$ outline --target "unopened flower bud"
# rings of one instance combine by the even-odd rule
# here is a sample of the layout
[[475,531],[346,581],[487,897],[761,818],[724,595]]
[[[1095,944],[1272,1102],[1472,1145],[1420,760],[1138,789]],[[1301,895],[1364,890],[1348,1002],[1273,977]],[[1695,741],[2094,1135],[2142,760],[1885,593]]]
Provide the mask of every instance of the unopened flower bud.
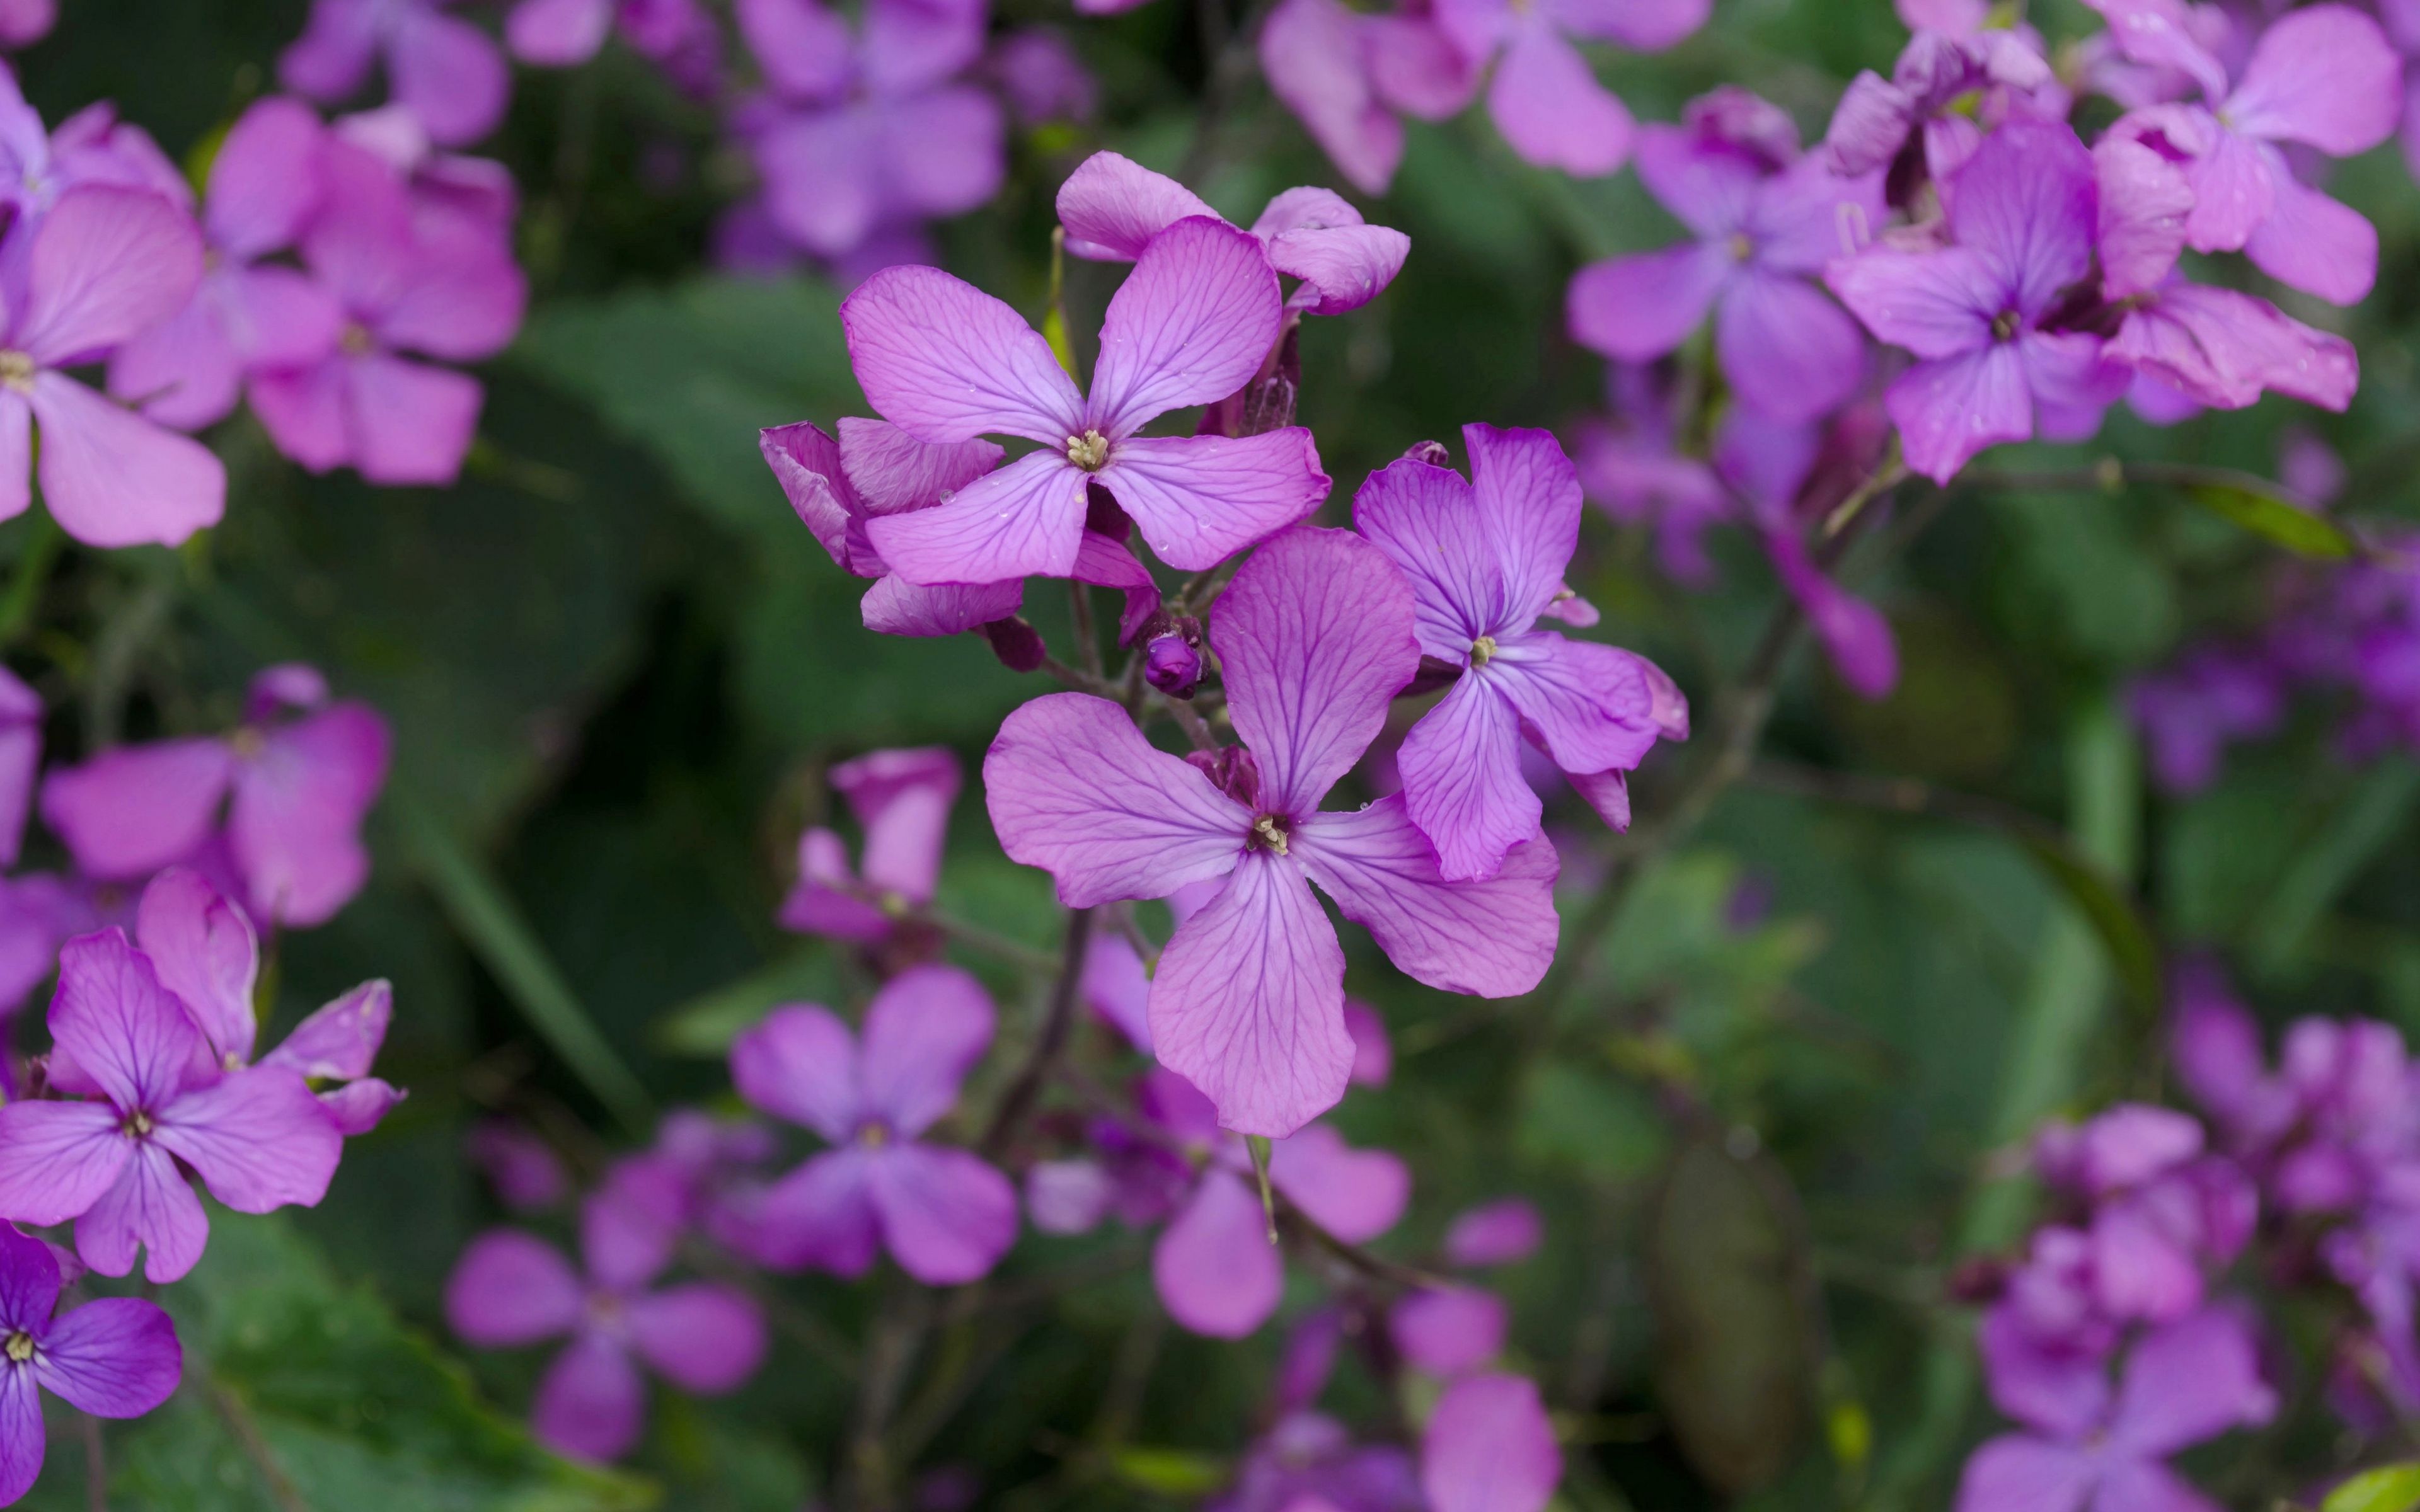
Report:
[[1001,664],[1013,671],[1026,672],[1037,670],[1047,658],[1047,646],[1039,633],[1020,616],[1012,616],[985,624],[981,628]]
[[1204,670],[1201,654],[1202,629],[1199,620],[1189,617],[1177,618],[1147,640],[1143,651],[1146,681],[1171,699],[1186,700],[1193,696]]
[[1198,750],[1187,753],[1185,760],[1204,773],[1218,789],[1248,808],[1258,808],[1261,781],[1256,760],[1249,749],[1239,747],[1224,747],[1213,751]]
[[1450,452],[1442,442],[1431,440],[1417,442],[1404,454],[1404,459],[1415,461],[1436,467],[1447,467],[1450,465]]

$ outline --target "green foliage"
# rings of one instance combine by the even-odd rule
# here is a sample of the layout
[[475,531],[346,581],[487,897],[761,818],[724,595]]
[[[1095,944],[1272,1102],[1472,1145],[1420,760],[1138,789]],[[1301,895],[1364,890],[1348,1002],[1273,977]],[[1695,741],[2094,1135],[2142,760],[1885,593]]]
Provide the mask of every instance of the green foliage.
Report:
[[2333,1490],[2321,1504],[2321,1512],[2412,1512],[2420,1506],[2420,1464],[2403,1464],[2379,1468],[2357,1474]]

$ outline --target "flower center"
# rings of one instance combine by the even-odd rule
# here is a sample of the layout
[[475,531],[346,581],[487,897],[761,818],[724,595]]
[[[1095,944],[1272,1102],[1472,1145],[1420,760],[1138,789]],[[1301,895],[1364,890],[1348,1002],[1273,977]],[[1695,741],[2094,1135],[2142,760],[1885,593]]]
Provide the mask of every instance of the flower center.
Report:
[[2011,340],[2017,332],[2021,317],[2018,312],[2012,309],[2004,311],[1994,317],[1992,323],[1992,331],[1995,341],[2006,342]]
[[1079,437],[1071,435],[1066,438],[1066,455],[1072,464],[1088,472],[1100,471],[1108,459],[1109,441],[1096,429],[1088,429]]
[[1477,638],[1472,643],[1469,654],[1469,664],[1473,669],[1483,668],[1497,653],[1498,648],[1497,640],[1491,636],[1483,635]]
[[22,392],[30,392],[37,369],[35,360],[27,353],[11,349],[0,351],[0,385]]
[[374,342],[366,328],[358,323],[349,323],[340,337],[340,347],[346,355],[357,357],[366,355],[374,349]]
[[1745,262],[1752,256],[1754,245],[1750,238],[1745,232],[1733,234],[1729,239],[1728,247],[1730,255],[1735,261]]
[[10,1362],[21,1364],[30,1361],[36,1350],[35,1339],[27,1333],[21,1330],[10,1334],[5,1342],[5,1353]]
[[891,1142],[892,1135],[887,1124],[880,1120],[870,1120],[859,1128],[857,1141],[864,1148],[877,1149],[884,1148]]
[[1257,818],[1251,831],[1251,841],[1281,856],[1288,854],[1290,829],[1290,823],[1284,815],[1265,813]]
[[264,734],[255,727],[245,724],[230,732],[226,737],[226,745],[239,759],[247,761],[258,758],[265,750],[266,742]]
[[146,1138],[153,1132],[155,1125],[147,1112],[139,1108],[127,1115],[121,1125],[121,1132],[134,1138]]

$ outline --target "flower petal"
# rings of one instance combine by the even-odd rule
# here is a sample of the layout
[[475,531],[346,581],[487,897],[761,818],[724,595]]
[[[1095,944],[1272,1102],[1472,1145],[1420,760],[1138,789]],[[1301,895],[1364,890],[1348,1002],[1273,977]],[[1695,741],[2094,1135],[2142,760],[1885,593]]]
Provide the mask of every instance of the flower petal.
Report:
[[1408,577],[1414,592],[1416,631],[1422,653],[1458,666],[1466,660],[1478,637],[1499,628],[1508,617],[1503,573],[1469,484],[1451,470],[1406,457],[1371,474],[1355,496],[1354,520],[1357,530]]
[[1293,229],[1277,233],[1268,242],[1268,257],[1280,273],[1301,280],[1287,307],[1310,315],[1329,316],[1346,313],[1367,304],[1390,285],[1409,255],[1410,238],[1389,227],[1353,224]]
[[138,908],[137,935],[161,984],[176,995],[194,1016],[218,1057],[240,1065],[251,1060],[257,1027],[253,997],[258,968],[258,946],[248,918],[198,872],[178,866],[161,872],[145,889]]
[[1947,483],[1977,453],[1997,443],[2025,440],[2033,434],[2032,405],[2023,362],[2010,346],[1997,345],[1962,356],[1918,363],[1897,378],[1885,393],[1885,409],[1900,431],[1908,467],[1938,483]]
[[133,1142],[132,1158],[126,1163],[116,1182],[76,1222],[75,1238],[78,1254],[96,1273],[122,1277],[132,1269],[137,1246],[147,1251],[143,1274],[147,1281],[163,1285],[181,1279],[200,1258],[208,1240],[208,1219],[199,1200],[169,1154],[155,1141]]
[[1497,634],[1526,629],[1563,589],[1562,576],[1576,547],[1583,499],[1576,471],[1551,432],[1539,429],[1503,429],[1475,423],[1463,428],[1472,470],[1472,492],[1480,520],[1499,566],[1504,588],[1503,618],[1494,626]]
[[290,246],[319,193],[316,157],[322,143],[323,127],[317,112],[294,100],[272,96],[254,102],[231,127],[210,162],[204,216],[212,242],[226,255],[242,261]]
[[57,1050],[72,1059],[84,1076],[121,1111],[147,1110],[156,1114],[177,1097],[191,1074],[210,1065],[199,1029],[181,1003],[163,988],[149,958],[131,945],[121,930],[112,927],[69,941],[60,951],[58,988],[50,1009],[49,1023]]
[[217,523],[225,510],[225,474],[222,462],[202,444],[110,402],[80,383],[47,370],[37,373],[29,401],[41,428],[38,470],[45,503],[63,531],[85,545],[105,548],[142,545],[178,546],[202,528]]
[[645,1384],[623,1345],[595,1332],[582,1332],[552,1361],[541,1381],[532,1408],[531,1428],[539,1441],[566,1455],[599,1461],[619,1458],[637,1443],[644,1426]]
[[865,831],[862,873],[866,884],[921,904],[930,901],[938,881],[949,814],[962,781],[956,758],[945,747],[876,751],[832,767],[828,777],[831,787],[846,799]]
[[957,443],[988,433],[1015,435],[1057,447],[1081,429],[1082,398],[1045,341],[1004,303],[934,268],[905,266],[881,270],[852,292],[841,308],[853,367],[872,404],[886,418],[923,441]]
[[102,1297],[58,1318],[42,1337],[34,1370],[40,1384],[81,1411],[102,1418],[122,1419],[141,1416],[163,1404],[181,1381],[182,1351],[173,1323],[164,1310],[148,1300]]
[[411,110],[435,143],[451,146],[472,142],[487,135],[503,118],[509,92],[509,72],[502,50],[479,28],[427,6],[398,8],[387,45],[393,96]]
[[1349,1081],[1355,1048],[1342,1021],[1343,956],[1335,933],[1295,865],[1263,850],[1245,855],[1217,899],[1179,928],[1161,956],[1148,1006],[1156,1059],[1201,1089],[1217,1105],[1220,1125],[1240,1133],[1282,1138],[1341,1101]]
[[943,501],[999,466],[1005,454],[998,444],[979,440],[949,444],[926,443],[888,422],[845,416],[837,422],[837,457],[846,487],[861,499],[866,515],[882,515],[923,508]]
[[178,207],[160,194],[116,185],[87,184],[70,189],[34,228],[22,276],[24,282],[9,344],[49,368],[92,360],[178,312],[192,297],[203,270],[203,244],[197,226]]
[[878,1238],[876,1216],[869,1190],[866,1152],[854,1146],[814,1156],[766,1190],[757,1211],[758,1258],[775,1269],[818,1268],[844,1276],[860,1276],[873,1264]]
[[481,1348],[515,1348],[571,1332],[583,1317],[584,1288],[580,1276],[558,1249],[533,1236],[515,1229],[500,1228],[480,1234],[465,1248],[445,1283],[443,1307],[449,1328],[463,1341]]
[[1470,1375],[1447,1390],[1431,1413],[1420,1445],[1420,1482],[1433,1512],[1541,1512],[1561,1478],[1562,1466],[1553,1429],[1534,1384],[1525,1378],[1497,1374]]
[[909,1275],[930,1286],[969,1283],[987,1273],[1014,1242],[1019,1211],[1014,1186],[997,1168],[966,1150],[911,1142],[879,1149],[867,1159],[867,1185],[890,1254]]
[[1272,1185],[1326,1233],[1348,1243],[1363,1243],[1391,1229],[1408,1205],[1412,1173],[1400,1158],[1384,1149],[1355,1149],[1330,1124],[1313,1123],[1271,1146],[1269,1169]]
[[366,704],[342,702],[267,734],[258,757],[237,766],[227,833],[237,864],[247,884],[252,910],[262,918],[306,927],[324,922],[353,896],[366,879],[369,863],[358,829],[385,782],[390,737],[384,719]]
[[105,1104],[86,1102],[18,1101],[0,1108],[0,1218],[40,1227],[70,1220],[91,1209],[117,1181],[133,1146],[119,1131],[119,1114]]
[[691,1282],[642,1297],[632,1304],[627,1316],[633,1349],[649,1365],[684,1391],[702,1396],[721,1395],[737,1389],[763,1363],[768,1342],[764,1314],[752,1299],[724,1286]]
[[1190,1200],[1154,1243],[1153,1281],[1162,1303],[1174,1321],[1198,1335],[1233,1339],[1249,1335],[1277,1309],[1284,1281],[1279,1250],[1266,1238],[1264,1215],[1258,1198],[1233,1173],[1215,1166],[1204,1172]]
[[1399,1354],[1416,1368],[1435,1378],[1451,1379],[1487,1364],[1502,1352],[1509,1322],[1508,1308],[1496,1295],[1477,1288],[1458,1286],[1418,1291],[1397,1303],[1388,1315],[1388,1333]]
[[2335,157],[2352,157],[2381,144],[2395,131],[2402,103],[2402,61],[2375,20],[2345,5],[2324,4],[2283,14],[2263,29],[2223,111],[2233,130],[2254,138],[2299,142]]
[[1736,265],[1722,243],[1691,240],[1655,252],[1631,255],[1589,264],[1575,276],[1567,294],[1567,323],[1574,340],[1608,357],[1626,362],[1652,361],[1675,349],[1700,325]]
[[62,1288],[61,1258],[47,1242],[20,1232],[13,1226],[0,1225],[0,1328],[11,1332],[37,1332],[48,1326]]
[[1541,18],[1515,23],[1488,91],[1488,112],[1507,142],[1528,162],[1586,178],[1610,175],[1628,160],[1636,127],[1628,108],[1599,83],[1585,58]]
[[309,1078],[349,1081],[367,1076],[388,1029],[392,1014],[392,985],[382,979],[364,982],[305,1017],[275,1048],[260,1058],[261,1065],[284,1065]]
[[927,1130],[955,1104],[962,1080],[989,1047],[995,1031],[996,1010],[982,984],[963,969],[944,964],[911,966],[884,985],[866,1011],[859,1072],[864,1112],[887,1119],[893,1136],[911,1139]]
[[1046,448],[974,480],[946,502],[934,507],[870,519],[866,532],[885,563],[907,582],[917,584],[985,584],[1030,576],[1069,577],[1079,554],[1088,475],[1072,465],[1061,452]]
[[2366,299],[2375,283],[2379,256],[2377,230],[2364,215],[2338,201],[2301,183],[2280,159],[2273,164],[2271,175],[2273,191],[2271,212],[2245,240],[2244,251],[2255,265],[2281,282],[2335,304],[2349,306]]
[[1457,881],[1494,877],[1508,851],[1538,835],[1543,808],[1540,798],[1520,774],[1519,717],[1494,679],[1466,671],[1441,702],[1416,723],[1399,747],[1397,762],[1407,815],[1435,851],[1440,875]]
[[2085,1451],[2020,1434],[2007,1434],[1986,1442],[1969,1457],[1962,1471],[1954,1505],[1955,1512],[2080,1512],[2099,1477],[2096,1463]]
[[1866,372],[1864,341],[1856,323],[1803,279],[1752,271],[1729,285],[1716,316],[1716,350],[1726,377],[1744,402],[1777,421],[1811,421],[1844,403],[1858,387]]
[[2263,1380],[2255,1342],[2242,1319],[2229,1313],[2211,1308],[2148,1334],[2133,1349],[2121,1377],[2118,1403],[2108,1432],[2112,1446],[2137,1458],[2161,1458],[2240,1426],[2265,1424],[2278,1406],[2275,1394]]
[[13,1366],[0,1370],[0,1504],[15,1503],[34,1488],[44,1463],[46,1439],[35,1371]]
[[507,49],[515,59],[536,67],[567,68],[588,61],[601,47],[614,19],[615,0],[520,0],[507,19],[504,35]]
[[39,802],[43,819],[65,841],[79,869],[94,877],[116,880],[143,876],[194,851],[210,831],[232,772],[225,745],[214,739],[186,739],[115,748],[79,766],[52,770],[43,785]]
[[345,361],[340,367],[350,442],[349,460],[366,481],[386,486],[449,486],[455,482],[472,441],[483,402],[483,388],[477,379],[448,368],[374,352]]
[[986,803],[1001,843],[1011,858],[1052,872],[1061,901],[1073,908],[1129,898],[1161,897],[1185,885],[1223,875],[1241,854],[1254,817],[1184,761],[1150,747],[1119,706],[1103,700],[1073,692],[1044,696],[1011,714],[986,755],[984,771]]
[[1295,116],[1349,182],[1369,194],[1385,193],[1402,156],[1404,139],[1401,123],[1376,97],[1362,60],[1364,39],[1372,35],[1372,21],[1336,0],[1280,0],[1261,30],[1256,52],[1272,94]]
[[185,1094],[158,1111],[155,1141],[193,1167],[218,1200],[240,1212],[261,1213],[287,1204],[315,1205],[322,1198],[341,1157],[342,1138],[299,1073],[287,1068],[263,1066],[236,1072],[209,1087]]
[[1218,219],[1216,210],[1175,180],[1143,167],[1115,152],[1098,151],[1084,161],[1067,177],[1057,195],[1056,207],[1068,255],[1089,259],[1130,262],[1138,258],[1154,237],[1182,219],[1198,216]]
[[1293,427],[1240,438],[1218,436],[1133,438],[1117,442],[1100,478],[1135,521],[1154,553],[1170,565],[1187,571],[1202,570],[1308,517],[1326,499],[1330,487],[1308,428]]
[[836,1144],[849,1139],[862,1112],[855,1041],[846,1026],[827,1009],[813,1004],[777,1006],[762,1022],[739,1035],[730,1053],[730,1072],[738,1095],[759,1110],[811,1129]]
[[1826,285],[1878,339],[1929,360],[1953,357],[1988,344],[1992,339],[1992,322],[2009,292],[1979,256],[1961,247],[1922,254],[1878,246],[1831,265],[1824,273]]
[[1279,332],[1282,315],[1278,278],[1258,238],[1219,219],[1197,216],[1180,222],[1155,237],[1110,301],[1102,321],[1099,353],[1086,411],[1089,424],[1116,440],[1171,409],[1221,399],[1242,388],[1259,371]]

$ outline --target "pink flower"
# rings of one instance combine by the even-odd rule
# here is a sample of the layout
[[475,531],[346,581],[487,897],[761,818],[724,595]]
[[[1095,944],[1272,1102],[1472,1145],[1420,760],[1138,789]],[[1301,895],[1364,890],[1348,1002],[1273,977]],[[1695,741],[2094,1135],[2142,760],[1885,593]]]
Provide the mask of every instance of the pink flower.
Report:
[[150,959],[114,928],[69,942],[60,954],[60,985],[48,1017],[58,1057],[73,1067],[69,1085],[90,1086],[97,1101],[16,1101],[0,1108],[0,1217],[41,1227],[75,1219],[78,1253],[99,1273],[122,1276],[132,1269],[138,1245],[147,1250],[145,1276],[157,1284],[178,1280],[198,1261],[208,1239],[208,1220],[178,1165],[190,1166],[217,1199],[239,1211],[259,1213],[291,1203],[317,1205],[340,1159],[342,1136],[298,1071],[271,1064],[223,1072],[186,1005],[163,984]]
[[326,703],[326,684],[310,668],[271,668],[255,679],[245,724],[225,737],[191,737],[112,749],[79,766],[53,769],[42,785],[41,812],[85,872],[103,880],[132,880],[195,855],[218,827],[222,800],[227,797],[226,837],[249,913],[265,923],[309,927],[326,921],[360,889],[370,866],[358,828],[384,783],[388,754],[388,727],[374,710],[360,702]]
[[841,307],[855,371],[876,409],[911,437],[929,443],[959,443],[991,432],[1038,440],[1044,448],[970,483],[939,507],[873,518],[867,532],[885,563],[909,583],[984,583],[1033,574],[1071,576],[1081,549],[1090,487],[1096,484],[1112,495],[1163,562],[1186,571],[1202,569],[1307,516],[1328,491],[1309,430],[1294,427],[1249,437],[1140,437],[1141,427],[1166,411],[1232,395],[1258,372],[1282,319],[1277,280],[1257,238],[1220,222],[1196,216],[1158,234],[1109,305],[1091,396],[1080,393],[1043,339],[1005,304],[935,269],[886,268],[858,288]]
[[984,782],[994,825],[1010,857],[1052,872],[1062,903],[1081,908],[1124,899],[1163,897],[1189,884],[1223,879],[1223,888],[1173,935],[1151,985],[1150,1027],[1158,1058],[1209,1095],[1225,1128],[1273,1136],[1289,1134],[1342,1097],[1357,1053],[1343,1018],[1342,949],[1307,884],[1315,880],[1347,917],[1366,925],[1400,969],[1436,988],[1497,996],[1528,992],[1541,979],[1555,949],[1553,848],[1540,840],[1512,847],[1492,882],[1449,883],[1398,795],[1354,812],[1322,812],[1318,803],[1377,735],[1393,695],[1411,681],[1419,663],[1412,589],[1373,546],[1341,532],[1298,529],[1269,543],[1242,568],[1217,606],[1209,637],[1222,665],[1232,723],[1249,745],[1186,762],[1151,748],[1116,703],[1075,692],[1038,699],[1010,716],[986,759]]
[[304,33],[279,56],[277,76],[288,89],[328,105],[341,102],[363,86],[374,60],[383,54],[394,95],[421,119],[433,138],[447,144],[467,143],[488,134],[502,120],[509,91],[509,73],[503,54],[491,39],[467,22],[442,12],[450,0],[314,0]]
[[55,1311],[62,1282],[60,1262],[47,1243],[0,1225],[0,1333],[12,1346],[0,1365],[0,1504],[13,1504],[30,1490],[43,1467],[45,1438],[39,1387],[94,1417],[122,1419],[142,1416],[164,1403],[181,1381],[182,1353],[173,1322],[156,1303],[136,1298],[101,1298],[59,1315]]
[[1488,89],[1487,109],[1507,142],[1527,161],[1585,177],[1616,172],[1629,157],[1635,122],[1626,106],[1598,83],[1586,58],[1572,44],[1571,38],[1617,42],[1645,52],[1671,47],[1703,24],[1712,8],[1711,0],[1548,0],[1543,4],[1516,4],[1512,0],[1439,0],[1437,23],[1475,68],[1495,59],[1495,73]]
[[929,1285],[961,1285],[987,1273],[1014,1242],[1018,1219],[1015,1188],[998,1169],[973,1154],[919,1139],[954,1105],[963,1077],[991,1043],[995,1010],[979,982],[954,966],[923,964],[902,973],[876,995],[859,1037],[827,1009],[812,1005],[781,1007],[732,1046],[731,1072],[740,1095],[762,1111],[814,1130],[833,1144],[765,1191],[755,1213],[760,1255],[784,1268],[811,1265],[850,1277],[864,1273],[880,1245],[913,1277]]
[[497,1228],[476,1238],[461,1256],[446,1284],[444,1304],[449,1326],[465,1341],[487,1348],[511,1348],[570,1335],[539,1383],[532,1427],[538,1439],[564,1453],[598,1460],[617,1458],[637,1442],[644,1421],[644,1384],[635,1363],[641,1360],[681,1390],[705,1396],[737,1391],[761,1365],[768,1343],[763,1315],[752,1299],[717,1283],[692,1282],[647,1290],[667,1261],[664,1248],[629,1227],[614,1196],[599,1192],[583,1204],[581,1241],[587,1275],[580,1275],[554,1247],[518,1229]]
[[962,781],[956,758],[943,748],[876,751],[831,768],[828,782],[854,811],[864,835],[862,874],[853,873],[842,837],[827,827],[812,826],[801,835],[798,852],[799,876],[778,917],[783,928],[868,945],[887,940],[895,930],[898,911],[929,903],[938,882],[949,814]]
[[1541,1512],[1561,1480],[1562,1465],[1553,1427],[1535,1385],[1526,1378],[1497,1373],[1470,1374],[1454,1383],[1435,1401],[1422,1436],[1419,1458],[1420,1483],[1430,1512]]
[[1659,738],[1686,736],[1687,702],[1662,671],[1634,653],[1535,628],[1563,589],[1562,576],[1576,546],[1581,500],[1576,472],[1548,432],[1466,426],[1473,479],[1408,457],[1372,476],[1356,497],[1356,524],[1409,578],[1415,594],[1420,652],[1460,671],[1447,698],[1413,726],[1397,755],[1408,816],[1436,850],[1440,873],[1450,882],[1492,877],[1509,851],[1536,840],[1544,807],[1518,769],[1520,743],[1527,731],[1609,822],[1627,827],[1626,772],[1636,767]]
[[711,15],[695,0],[520,0],[505,22],[507,50],[520,61],[537,67],[563,68],[586,62],[598,52],[610,29],[617,29],[633,52],[666,69],[682,86],[703,95],[721,69],[721,37]]
[[0,47],[23,48],[39,40],[49,33],[56,20],[57,0],[0,0]]

